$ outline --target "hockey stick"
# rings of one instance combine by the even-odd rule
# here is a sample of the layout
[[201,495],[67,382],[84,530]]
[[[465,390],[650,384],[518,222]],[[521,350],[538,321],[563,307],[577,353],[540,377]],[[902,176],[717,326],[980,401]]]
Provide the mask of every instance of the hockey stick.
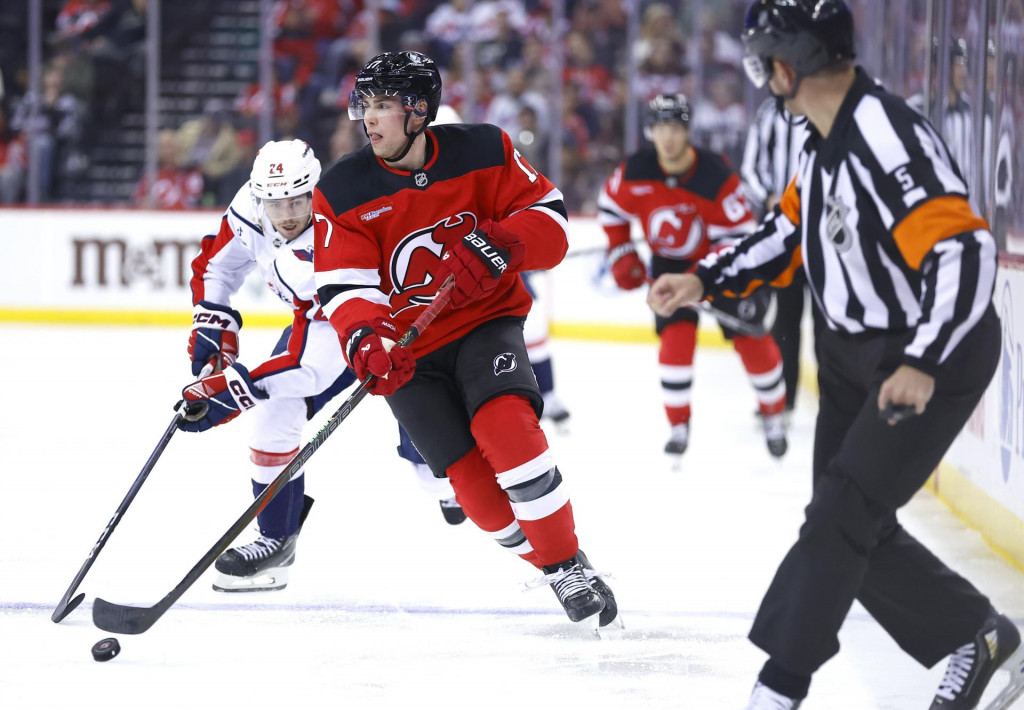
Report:
[[[342,404],[317,433],[296,455],[225,533],[166,596],[152,607],[143,607],[115,604],[96,597],[93,608],[93,622],[98,628],[112,633],[141,634],[149,629],[202,575],[227,548],[232,542],[257,516],[292,477],[318,449],[367,394],[369,386],[375,378],[371,375],[357,385],[356,389]],[[455,284],[450,276],[442,285],[433,300],[414,322],[398,342],[398,346],[408,346],[423,332],[449,302]]]
[[85,597],[84,592],[71,599],[93,564],[125,512],[134,499],[165,449],[184,415],[184,404],[176,410],[173,418],[126,495],[107,524],[51,616],[53,623],[59,623],[77,607]]

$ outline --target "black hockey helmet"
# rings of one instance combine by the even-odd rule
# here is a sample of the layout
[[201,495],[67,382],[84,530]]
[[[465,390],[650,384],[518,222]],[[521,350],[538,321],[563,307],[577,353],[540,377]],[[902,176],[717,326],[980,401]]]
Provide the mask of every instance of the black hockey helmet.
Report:
[[829,66],[855,57],[853,17],[846,3],[841,0],[756,0],[747,12],[742,39],[746,49],[744,68],[750,81],[759,88],[767,84],[773,72],[772,57],[781,58],[793,67],[799,80]]
[[[354,88],[350,96],[349,117],[356,121],[362,119],[363,98],[376,95],[391,95],[401,97],[405,110],[426,117],[429,122],[434,120],[441,102],[442,83],[440,73],[434,62],[424,54],[413,51],[381,53],[367,62],[357,75]],[[423,99],[427,104],[427,110],[425,114],[417,110],[416,106]]]
[[680,93],[674,94],[665,93],[657,95],[649,101],[644,128],[644,136],[651,141],[651,128],[657,123],[678,123],[688,128],[691,116],[691,108],[686,96]]

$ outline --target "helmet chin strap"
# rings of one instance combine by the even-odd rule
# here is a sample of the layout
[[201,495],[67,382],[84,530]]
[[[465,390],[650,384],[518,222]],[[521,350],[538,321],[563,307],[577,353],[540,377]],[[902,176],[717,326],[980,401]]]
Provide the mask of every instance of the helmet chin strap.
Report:
[[382,158],[385,162],[394,163],[402,160],[407,155],[414,143],[416,138],[427,128],[426,121],[419,130],[410,133],[408,129],[410,118],[414,115],[410,111],[405,117],[403,130],[407,138],[406,146],[398,156],[393,158]]

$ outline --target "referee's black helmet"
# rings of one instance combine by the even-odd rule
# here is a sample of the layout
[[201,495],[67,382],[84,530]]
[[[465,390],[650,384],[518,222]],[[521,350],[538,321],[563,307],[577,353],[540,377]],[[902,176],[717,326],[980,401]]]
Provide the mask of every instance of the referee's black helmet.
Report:
[[744,67],[750,80],[759,88],[767,84],[773,72],[772,57],[784,59],[796,72],[798,79],[808,76],[824,68],[855,57],[853,18],[849,8],[842,0],[756,0],[747,12],[742,39],[746,49]]

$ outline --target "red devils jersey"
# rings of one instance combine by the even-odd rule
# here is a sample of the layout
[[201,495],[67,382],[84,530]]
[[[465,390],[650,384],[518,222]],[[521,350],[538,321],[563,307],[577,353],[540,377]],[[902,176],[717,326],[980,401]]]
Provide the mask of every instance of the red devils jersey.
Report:
[[746,236],[757,226],[743,194],[739,178],[719,154],[697,148],[694,165],[683,175],[666,175],[660,167],[655,150],[651,147],[636,153],[620,164],[606,182],[598,199],[599,221],[608,235],[611,248],[630,241],[630,222],[634,217],[640,221],[646,239],[654,255],[666,258],[695,262],[708,254],[714,243],[723,239]]
[[[437,277],[444,248],[465,238],[484,218],[498,221],[527,246],[522,270],[547,269],[559,264],[567,249],[567,217],[560,192],[520,156],[505,133],[491,124],[434,126],[426,132],[429,160],[423,169],[411,172],[392,169],[376,157],[368,146],[343,158],[322,175],[314,195],[314,260],[316,283],[323,311],[343,338],[360,322],[380,317],[392,317],[403,333],[440,287]],[[506,275],[490,295],[459,309],[446,308],[414,343],[414,355],[420,356],[458,338],[485,321],[501,316],[523,316],[529,311],[531,300],[519,276]]]

